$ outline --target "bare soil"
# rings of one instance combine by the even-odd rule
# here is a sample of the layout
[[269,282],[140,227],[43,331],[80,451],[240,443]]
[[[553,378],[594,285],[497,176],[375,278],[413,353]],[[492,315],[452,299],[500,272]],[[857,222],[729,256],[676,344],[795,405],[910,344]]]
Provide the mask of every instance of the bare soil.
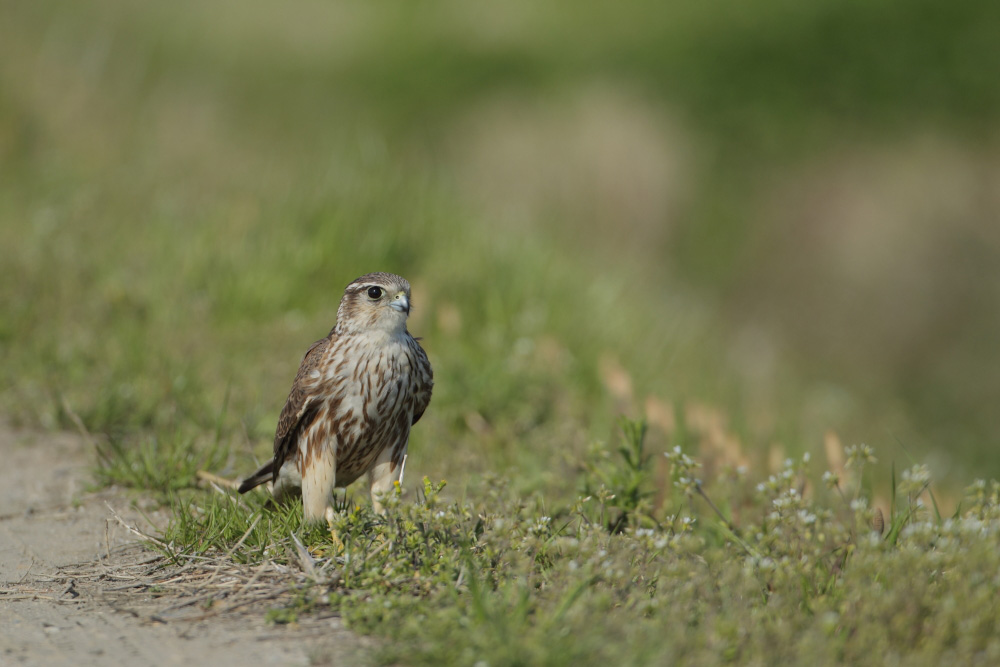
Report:
[[217,562],[173,564],[148,547],[129,527],[153,534],[167,520],[164,512],[152,504],[141,512],[142,500],[117,490],[88,491],[89,467],[95,460],[93,449],[83,438],[62,434],[16,432],[0,425],[0,665],[214,665],[253,665],[357,664],[363,661],[369,642],[345,630],[335,615],[312,614],[298,624],[278,625],[266,623],[265,612],[292,589],[280,582],[297,578],[261,567],[224,567]]

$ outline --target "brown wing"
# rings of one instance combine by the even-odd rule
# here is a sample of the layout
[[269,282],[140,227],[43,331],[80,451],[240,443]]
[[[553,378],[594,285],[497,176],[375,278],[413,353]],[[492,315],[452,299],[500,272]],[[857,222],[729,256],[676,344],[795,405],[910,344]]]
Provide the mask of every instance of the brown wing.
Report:
[[315,385],[308,376],[318,368],[326,350],[337,336],[332,332],[329,336],[313,343],[304,356],[286,402],[279,418],[274,440],[274,462],[273,475],[275,479],[281,466],[294,451],[299,433],[310,424],[317,414],[320,405],[311,391]]
[[412,424],[416,424],[424,413],[430,402],[433,385],[433,372],[427,355],[419,344],[418,339],[412,339],[415,359],[415,371],[417,379],[417,384],[414,391],[414,410]]

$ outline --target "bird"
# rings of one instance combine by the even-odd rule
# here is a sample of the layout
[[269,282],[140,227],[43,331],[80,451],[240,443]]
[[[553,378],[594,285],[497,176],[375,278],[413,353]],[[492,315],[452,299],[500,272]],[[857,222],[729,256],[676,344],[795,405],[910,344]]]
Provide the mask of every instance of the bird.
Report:
[[238,491],[242,494],[266,482],[272,482],[272,495],[277,502],[285,502],[301,495],[305,522],[332,517],[332,490],[347,486],[365,474],[376,513],[385,513],[380,497],[401,482],[411,426],[418,422],[430,403],[434,375],[428,357],[418,341],[408,332],[406,324],[411,307],[409,281],[392,273],[378,272],[364,275],[348,284],[338,307],[336,323],[327,336],[313,343],[305,353],[278,421],[273,446],[273,458],[240,484]]

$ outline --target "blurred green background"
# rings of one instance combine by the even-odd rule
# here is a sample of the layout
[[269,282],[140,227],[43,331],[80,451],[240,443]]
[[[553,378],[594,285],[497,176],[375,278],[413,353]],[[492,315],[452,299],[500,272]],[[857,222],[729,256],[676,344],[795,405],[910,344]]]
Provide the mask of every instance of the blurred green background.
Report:
[[821,450],[824,432],[874,446],[884,462],[927,458],[937,475],[1000,475],[1000,308],[1000,40],[1000,4],[987,0],[947,4],[925,0],[571,3],[357,2],[107,2],[0,2],[0,408],[15,425],[86,429],[124,443],[151,437],[224,438],[237,454],[225,472],[237,477],[268,452],[274,424],[303,350],[331,327],[344,284],[369,270],[397,271],[415,285],[411,332],[424,338],[438,377],[434,402],[412,438],[410,474],[444,477],[470,490],[484,470],[509,473],[528,489],[571,489],[580,453],[593,441],[610,438],[617,413],[649,414],[660,447],[718,427],[749,461],[765,466],[774,453]]

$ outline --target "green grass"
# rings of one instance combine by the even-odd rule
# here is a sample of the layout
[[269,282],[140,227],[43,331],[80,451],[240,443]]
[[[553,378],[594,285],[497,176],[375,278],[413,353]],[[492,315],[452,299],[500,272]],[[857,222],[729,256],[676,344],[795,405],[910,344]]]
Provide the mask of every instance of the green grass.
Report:
[[[996,637],[998,544],[1000,485],[977,483],[967,490],[962,511],[944,521],[922,503],[929,480],[918,466],[904,474],[884,534],[872,528],[875,511],[868,496],[811,484],[815,474],[807,461],[787,462],[777,474],[756,483],[744,473],[728,470],[695,493],[686,480],[700,465],[685,455],[671,453],[675,479],[666,490],[669,500],[634,519],[642,498],[657,493],[651,457],[643,455],[642,424],[625,422],[622,445],[608,457],[594,451],[595,468],[581,476],[582,487],[595,490],[571,503],[550,503],[539,497],[524,498],[498,478],[480,498],[459,503],[440,495],[443,485],[425,479],[413,503],[390,497],[384,517],[352,503],[342,506],[331,528],[300,525],[300,507],[265,508],[258,493],[243,499],[212,493],[174,506],[174,519],[163,537],[171,558],[224,554],[243,564],[271,560],[297,568],[296,536],[309,548],[319,574],[288,603],[267,613],[273,623],[286,623],[317,610],[336,610],[350,629],[391,639],[371,656],[380,664],[622,664],[684,662],[688,664],[883,664],[887,656],[908,664],[939,664],[943,661],[990,663],[1000,651]],[[856,450],[846,473],[860,479],[870,452]],[[721,520],[705,501],[717,494],[722,513],[739,520]]]
[[[293,534],[334,562],[341,578],[316,584],[271,619],[281,623],[332,605],[357,630],[388,638],[385,662],[589,663],[762,662],[991,661],[993,596],[995,490],[987,483],[959,502],[968,477],[997,476],[998,250],[992,182],[1000,92],[995,2],[979,0],[952,7],[924,0],[678,3],[510,3],[490,8],[446,2],[345,5],[298,0],[279,9],[228,2],[150,5],[104,0],[82,7],[53,1],[0,5],[0,414],[15,426],[88,431],[98,444],[97,482],[134,488],[174,507],[165,539],[176,559],[209,552],[249,564],[265,558],[295,562]],[[331,327],[344,284],[373,269],[400,272],[415,286],[410,331],[422,338],[435,370],[435,397],[412,437],[407,479],[449,480],[445,490],[411,488],[384,519],[351,501],[338,521],[346,553],[321,529],[301,527],[295,508],[272,508],[259,493],[240,500],[198,489],[198,470],[239,478],[269,456],[276,419],[303,351]],[[827,489],[820,462],[826,432],[876,447],[883,462],[845,470],[831,458]],[[871,540],[866,525],[878,505],[886,535]]]
[[182,436],[167,436],[127,444],[114,440],[96,445],[99,463],[95,470],[97,481],[103,485],[116,485],[140,490],[146,493],[167,494],[183,489],[196,488],[198,483],[197,472],[204,470],[216,470],[224,467],[228,458],[228,450],[209,444],[199,444]]

